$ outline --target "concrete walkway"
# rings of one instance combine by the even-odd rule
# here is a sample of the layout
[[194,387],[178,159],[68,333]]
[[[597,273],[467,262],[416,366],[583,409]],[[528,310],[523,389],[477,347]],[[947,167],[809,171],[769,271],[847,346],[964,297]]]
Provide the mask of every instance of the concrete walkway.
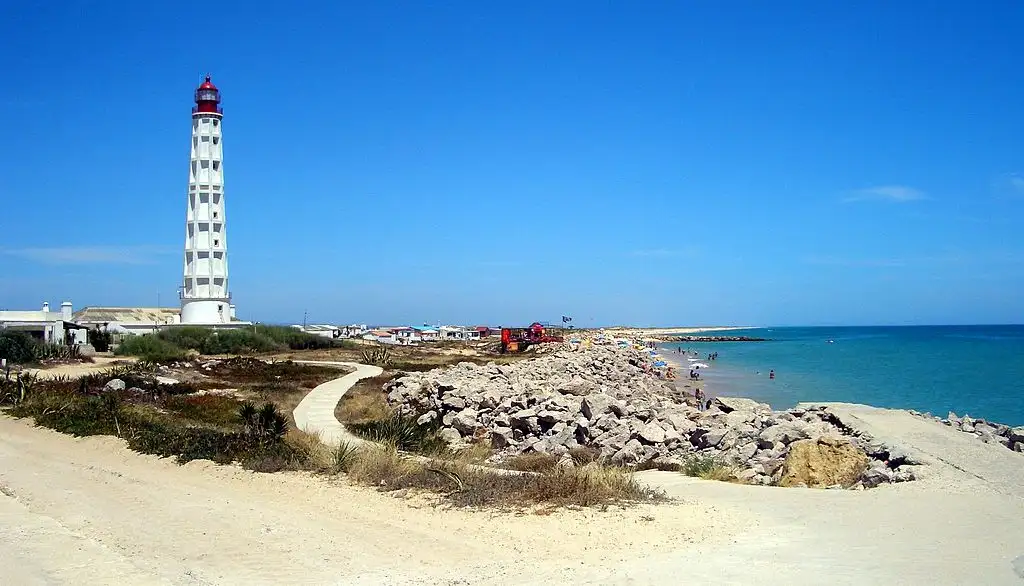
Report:
[[355,369],[354,371],[342,377],[323,383],[316,387],[305,396],[293,412],[297,428],[310,433],[319,434],[320,440],[328,446],[337,446],[344,442],[355,445],[362,444],[364,440],[348,432],[335,416],[335,410],[337,405],[348,390],[359,380],[379,376],[383,372],[381,367],[345,362],[295,361],[299,363],[326,366],[338,366]]

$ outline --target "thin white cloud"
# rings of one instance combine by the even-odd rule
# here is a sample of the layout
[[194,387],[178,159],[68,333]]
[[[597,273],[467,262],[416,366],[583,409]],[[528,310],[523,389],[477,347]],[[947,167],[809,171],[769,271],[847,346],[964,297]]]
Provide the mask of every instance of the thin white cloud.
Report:
[[842,200],[847,203],[862,201],[874,201],[907,202],[928,199],[928,196],[923,192],[917,189],[911,187],[898,185],[886,185],[857,190]]
[[164,246],[146,245],[135,245],[133,246],[87,246],[47,247],[12,249],[4,249],[0,250],[4,254],[18,257],[35,262],[58,265],[79,264],[154,264],[159,256],[176,253],[177,249]]
[[1006,173],[996,178],[993,183],[997,194],[1009,195],[1017,197],[1024,196],[1024,174],[1018,173]]

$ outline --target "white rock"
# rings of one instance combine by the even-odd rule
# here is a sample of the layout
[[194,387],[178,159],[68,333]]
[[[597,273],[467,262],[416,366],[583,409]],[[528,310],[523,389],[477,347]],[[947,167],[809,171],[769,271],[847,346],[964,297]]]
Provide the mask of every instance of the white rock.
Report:
[[665,440],[665,430],[655,422],[651,422],[642,427],[639,431],[639,437],[648,443],[655,444],[663,443]]

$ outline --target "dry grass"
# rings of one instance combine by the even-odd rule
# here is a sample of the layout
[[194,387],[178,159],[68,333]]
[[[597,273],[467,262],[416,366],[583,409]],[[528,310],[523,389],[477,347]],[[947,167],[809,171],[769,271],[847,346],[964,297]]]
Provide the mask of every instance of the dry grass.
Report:
[[560,459],[550,454],[538,452],[534,452],[516,455],[506,459],[501,462],[501,467],[506,469],[527,472],[541,473],[553,470]]
[[332,450],[322,442],[318,434],[293,429],[288,432],[285,440],[292,448],[297,457],[304,463],[307,469],[323,473],[337,473],[336,458]]
[[493,450],[485,441],[482,441],[471,444],[457,453],[455,459],[460,462],[468,464],[481,464],[493,455]]
[[393,490],[406,487],[404,481],[413,476],[425,473],[423,465],[404,457],[392,446],[373,446],[359,449],[348,467],[348,474],[349,478],[361,483],[379,487],[385,490],[389,489]]
[[418,461],[407,458],[392,447],[375,446],[359,449],[348,468],[350,479],[385,490],[414,489],[440,493],[447,503],[457,506],[492,507],[521,507],[542,504],[558,506],[591,506],[614,503],[662,501],[665,495],[636,482],[631,473],[623,469],[602,466],[595,463],[573,468],[552,467],[536,474],[513,474],[487,470],[456,459]]
[[692,455],[680,466],[680,471],[687,476],[697,477],[703,479],[730,482],[737,482],[736,472],[734,468],[723,463],[715,457],[704,455]]
[[336,418],[343,423],[362,423],[368,421],[386,419],[394,414],[387,402],[386,396],[382,391],[382,387],[393,378],[394,374],[383,374],[379,376],[360,380],[345,394],[337,406],[335,412]]

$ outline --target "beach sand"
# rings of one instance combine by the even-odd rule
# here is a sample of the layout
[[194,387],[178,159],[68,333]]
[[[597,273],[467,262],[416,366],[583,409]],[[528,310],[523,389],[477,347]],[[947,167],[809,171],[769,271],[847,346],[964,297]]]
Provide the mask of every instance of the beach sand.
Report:
[[1020,584],[1011,562],[1024,552],[1024,457],[909,414],[852,406],[849,413],[864,426],[887,430],[887,438],[904,443],[938,468],[922,480],[861,491],[758,487],[699,480],[668,472],[639,472],[641,480],[664,488],[677,502],[671,505],[518,514],[436,508],[436,497],[395,498],[366,488],[298,473],[260,474],[201,461],[179,466],[172,461],[131,452],[111,437],[75,438],[0,416],[0,582],[14,584],[227,584],[280,583],[335,584],[527,584],[572,582],[582,584],[675,584],[679,583],[838,584]]

